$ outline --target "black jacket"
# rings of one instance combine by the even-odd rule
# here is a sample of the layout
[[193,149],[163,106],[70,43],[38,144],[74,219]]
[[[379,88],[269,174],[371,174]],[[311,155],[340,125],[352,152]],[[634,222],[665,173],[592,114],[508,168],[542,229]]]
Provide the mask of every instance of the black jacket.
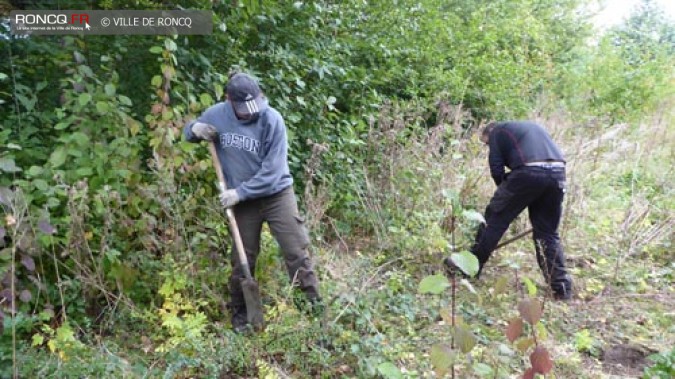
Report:
[[497,124],[489,136],[489,164],[492,178],[498,186],[504,178],[505,167],[515,170],[526,163],[542,161],[554,161],[565,162],[563,154],[545,129],[538,124],[530,121],[510,121]]

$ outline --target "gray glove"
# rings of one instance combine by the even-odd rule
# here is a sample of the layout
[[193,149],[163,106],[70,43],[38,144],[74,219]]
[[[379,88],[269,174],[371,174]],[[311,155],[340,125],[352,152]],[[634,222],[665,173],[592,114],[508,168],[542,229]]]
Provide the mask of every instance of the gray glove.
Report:
[[216,128],[212,125],[204,123],[198,122],[193,124],[191,129],[194,135],[203,140],[209,141],[215,139],[218,134]]
[[229,189],[225,191],[222,191],[219,197],[221,203],[224,208],[229,208],[235,205],[240,202],[240,198],[235,189]]

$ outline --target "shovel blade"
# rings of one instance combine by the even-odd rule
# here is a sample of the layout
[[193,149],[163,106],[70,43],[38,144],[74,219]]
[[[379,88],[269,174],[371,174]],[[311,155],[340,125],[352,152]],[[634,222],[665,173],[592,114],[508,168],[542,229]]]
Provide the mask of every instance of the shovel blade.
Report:
[[258,285],[253,279],[243,279],[241,284],[246,306],[247,314],[247,320],[253,327],[257,331],[262,330],[264,322],[264,315],[260,293]]

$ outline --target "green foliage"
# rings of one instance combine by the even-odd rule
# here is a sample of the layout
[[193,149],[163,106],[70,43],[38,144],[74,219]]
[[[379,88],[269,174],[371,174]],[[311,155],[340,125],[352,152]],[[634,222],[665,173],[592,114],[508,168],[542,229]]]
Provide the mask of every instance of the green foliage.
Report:
[[403,375],[399,369],[393,363],[389,362],[382,362],[378,367],[378,371],[384,378],[389,379],[402,379]]
[[593,337],[588,329],[584,329],[575,333],[575,346],[578,351],[587,353],[597,358],[600,354],[601,350],[597,340]]
[[[434,368],[440,375],[456,369],[466,376],[503,377],[523,367],[494,327],[511,308],[498,303],[510,297],[508,276],[497,280],[489,293],[478,287],[458,296],[455,316],[473,321],[436,329],[439,313],[446,313],[447,278],[433,274],[441,253],[470,242],[488,190],[479,184],[484,158],[480,145],[470,134],[485,119],[530,117],[538,109],[570,111],[578,122],[602,125],[607,120],[638,120],[672,94],[673,24],[648,5],[619,27],[589,45],[590,29],[575,0],[513,1],[398,0],[394,6],[385,2],[196,1],[183,6],[214,11],[213,36],[49,36],[0,40],[0,290],[1,294],[0,377],[11,376],[12,360],[17,359],[23,376],[104,377],[205,377],[271,375],[278,370],[315,377],[421,375]],[[329,326],[314,324],[292,308],[276,278],[284,275],[280,262],[271,260],[272,239],[265,233],[263,261],[258,270],[274,321],[266,332],[248,339],[228,332],[223,307],[228,273],[226,227],[216,204],[213,172],[204,146],[181,142],[181,126],[223,97],[229,71],[239,68],[257,75],[272,105],[282,113],[288,126],[291,168],[298,192],[318,199],[316,241],[343,245],[378,269],[335,277],[330,263],[324,273],[328,297],[334,297]],[[668,237],[672,193],[661,165],[672,157],[662,154],[610,173],[600,167],[572,201],[589,192],[591,208],[606,210],[590,213],[582,206],[568,206],[574,233],[588,232],[580,243],[624,229],[618,244],[611,237],[590,247],[597,272],[580,286],[583,296],[601,295],[613,283],[642,291],[664,287],[672,281]],[[550,371],[548,353],[538,348],[533,337],[546,339],[542,308],[534,280],[523,277],[530,298],[519,304],[520,317],[510,320],[506,336],[516,350],[530,354],[531,374]],[[607,280],[619,258],[648,256],[650,271],[622,273],[626,280]],[[94,3],[101,9],[164,9],[165,3],[145,0]],[[576,332],[572,350],[594,353],[590,335]],[[476,259],[463,253],[451,257],[467,273],[477,271]],[[310,176],[306,170],[315,146],[326,147]],[[632,205],[644,201],[653,205],[637,219]],[[669,321],[664,315],[645,327],[666,328]],[[668,363],[662,354],[652,369],[660,374]],[[584,127],[559,131],[587,138]],[[95,335],[122,341],[122,347],[90,337]],[[577,161],[588,162],[588,146],[584,143]],[[617,245],[628,252],[604,251]],[[572,256],[590,246],[571,248]],[[644,327],[628,319],[623,326]],[[491,300],[496,316],[483,302]],[[418,353],[431,349],[429,360]]]
[[450,255],[451,261],[464,273],[472,277],[478,273],[479,267],[479,263],[477,257],[473,254],[467,251],[463,251],[459,253],[454,253]]
[[562,80],[558,83],[568,87],[558,90],[572,111],[576,111],[588,117],[588,113],[609,118],[610,122],[634,120],[654,110],[661,105],[662,100],[673,94],[672,78],[674,73],[675,52],[672,45],[675,26],[654,3],[646,1],[636,10],[626,22],[615,27],[588,47],[579,46],[576,50],[579,55],[578,59],[562,67]]
[[206,304],[202,301],[197,301],[195,305],[186,292],[188,285],[186,275],[180,272],[180,268],[175,265],[171,260],[167,258],[166,263],[167,270],[159,274],[165,279],[157,293],[163,297],[162,307],[158,311],[161,324],[166,332],[168,338],[157,347],[157,352],[166,352],[170,351],[179,353],[187,357],[191,357],[195,355],[199,348],[204,342],[203,340],[207,323],[206,315],[199,309]]
[[653,365],[645,369],[643,379],[661,379],[672,378],[675,374],[675,349],[671,349],[670,351],[652,355],[648,357],[653,363]]
[[418,292],[424,294],[435,294],[437,295],[445,291],[450,284],[446,277],[442,274],[438,274],[426,277],[421,281],[419,285]]

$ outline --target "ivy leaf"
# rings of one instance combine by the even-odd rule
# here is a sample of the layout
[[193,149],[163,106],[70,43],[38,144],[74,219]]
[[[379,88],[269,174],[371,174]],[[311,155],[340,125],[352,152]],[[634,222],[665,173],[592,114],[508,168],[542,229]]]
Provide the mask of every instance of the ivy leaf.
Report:
[[403,376],[401,372],[398,367],[396,367],[393,363],[389,362],[384,362],[377,366],[378,371],[384,378],[391,379],[403,379]]
[[438,344],[433,346],[432,347],[430,353],[430,360],[433,366],[435,371],[439,377],[441,377],[448,373],[450,368],[456,359],[456,352],[451,349],[450,346],[443,344]]
[[158,54],[162,53],[163,50],[162,47],[158,46],[152,46],[149,50],[150,52],[154,54]]
[[510,321],[508,325],[505,333],[508,340],[512,343],[522,334],[523,328],[523,322],[521,318],[515,318]]
[[420,283],[418,290],[419,293],[424,294],[439,294],[443,292],[450,284],[448,280],[444,275],[440,274],[426,276]]
[[532,365],[532,368],[535,373],[543,374],[547,374],[553,367],[553,362],[550,357],[550,355],[546,348],[542,346],[537,346],[530,356],[530,361]]
[[473,277],[478,273],[479,267],[479,263],[477,258],[471,253],[467,251],[463,251],[459,253],[455,253],[451,254],[450,259],[459,269],[467,275]]
[[518,305],[518,309],[522,318],[531,325],[535,325],[540,319],[543,313],[543,308],[541,302],[535,299],[523,299]]

